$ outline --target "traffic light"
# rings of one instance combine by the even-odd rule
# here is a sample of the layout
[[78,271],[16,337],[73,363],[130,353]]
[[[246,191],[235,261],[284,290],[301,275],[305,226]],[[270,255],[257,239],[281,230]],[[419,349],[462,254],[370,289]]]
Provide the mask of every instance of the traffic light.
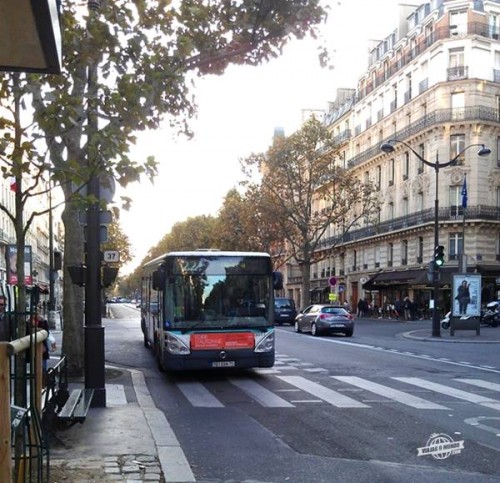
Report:
[[440,245],[435,248],[434,257],[434,261],[435,265],[437,268],[441,267],[444,263],[445,256],[444,253],[444,246]]

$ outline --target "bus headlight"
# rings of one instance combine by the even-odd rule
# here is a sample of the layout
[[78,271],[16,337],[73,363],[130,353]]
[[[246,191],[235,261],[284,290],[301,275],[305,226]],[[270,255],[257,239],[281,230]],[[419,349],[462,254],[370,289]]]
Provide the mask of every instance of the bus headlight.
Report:
[[166,350],[171,354],[176,355],[185,355],[190,354],[190,350],[188,344],[179,337],[169,332],[165,336],[166,340],[165,341]]
[[275,338],[274,331],[267,332],[269,333],[264,334],[260,340],[261,341],[256,341],[255,353],[256,352],[260,353],[265,352],[270,352],[274,350]]

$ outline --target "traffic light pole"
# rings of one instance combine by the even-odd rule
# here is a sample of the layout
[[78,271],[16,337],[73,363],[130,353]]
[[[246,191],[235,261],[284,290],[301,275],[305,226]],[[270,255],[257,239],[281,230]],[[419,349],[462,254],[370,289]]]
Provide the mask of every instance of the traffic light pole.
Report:
[[[439,286],[439,268],[435,260],[433,260],[433,290],[432,333],[432,337],[440,337],[440,317],[438,308]],[[434,216],[434,250],[436,251],[439,244],[439,198],[438,194],[439,168],[438,158],[436,154],[436,163],[433,164],[435,171],[435,198],[434,207],[435,211]]]

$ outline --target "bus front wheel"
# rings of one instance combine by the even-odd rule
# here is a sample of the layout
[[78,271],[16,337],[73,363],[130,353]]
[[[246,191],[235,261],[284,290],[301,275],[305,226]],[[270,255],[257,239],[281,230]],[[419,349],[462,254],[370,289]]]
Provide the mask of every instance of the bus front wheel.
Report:
[[155,357],[157,364],[157,366],[160,371],[161,372],[165,372],[165,368],[164,367],[162,358],[161,349],[160,345],[157,343],[155,343]]

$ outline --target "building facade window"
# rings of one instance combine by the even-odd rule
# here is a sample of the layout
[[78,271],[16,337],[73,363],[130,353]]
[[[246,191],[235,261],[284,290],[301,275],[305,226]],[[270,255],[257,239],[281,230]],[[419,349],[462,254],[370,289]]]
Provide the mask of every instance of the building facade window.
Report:
[[394,159],[390,159],[389,161],[388,168],[388,182],[389,186],[393,186],[394,185],[395,165],[395,161]]
[[448,79],[449,81],[462,79],[466,78],[466,69],[464,61],[464,48],[458,48],[456,49],[451,49],[449,52],[449,58]]
[[409,178],[410,170],[410,152],[406,151],[404,154],[402,170],[403,180],[407,180]]
[[461,196],[462,186],[450,186],[449,192],[450,206],[450,213],[451,217],[462,217],[464,210],[462,206],[462,194]]
[[[425,159],[425,146],[422,142],[422,144],[419,144],[418,149],[417,151],[422,158]],[[425,169],[425,165],[422,160],[418,159],[418,170],[417,170],[419,174],[423,173]]]
[[418,237],[417,242],[417,263],[423,263],[424,242],[424,241],[423,237]]
[[451,94],[451,99],[452,119],[456,121],[465,119],[465,92],[456,92]]
[[449,16],[449,20],[450,30],[453,35],[462,35],[467,33],[467,10],[465,9],[463,10],[450,11]]
[[[465,134],[455,134],[450,136],[450,159],[455,158],[458,154],[464,150],[465,146]],[[464,161],[464,155],[462,154],[459,159],[459,161]]]
[[448,250],[449,254],[449,260],[458,260],[463,248],[463,232],[456,232],[454,233],[450,233],[449,238]]
[[391,244],[390,242],[388,246],[387,257],[387,263],[388,267],[392,267],[393,265],[393,260],[394,250],[392,242]]
[[417,193],[417,211],[423,211],[424,207],[424,195],[422,191],[421,191]]
[[405,217],[409,215],[409,201],[408,197],[404,197],[402,201],[403,201],[402,206],[402,216],[406,216]]
[[404,266],[408,264],[408,240],[402,240],[401,247],[401,257],[402,255],[401,264]]

